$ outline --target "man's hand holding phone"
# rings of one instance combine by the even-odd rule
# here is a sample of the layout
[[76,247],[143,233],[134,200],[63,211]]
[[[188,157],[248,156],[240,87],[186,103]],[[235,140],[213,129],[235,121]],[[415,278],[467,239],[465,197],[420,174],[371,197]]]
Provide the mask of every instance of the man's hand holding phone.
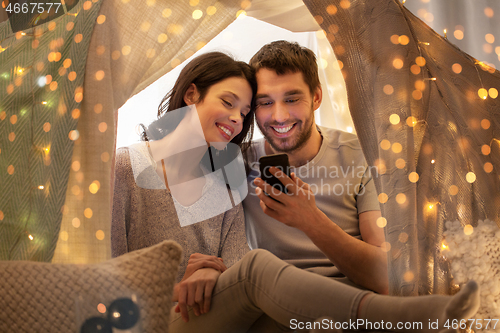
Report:
[[267,171],[276,178],[287,192],[285,193],[277,189],[261,178],[257,178],[253,181],[257,187],[256,194],[260,200],[260,206],[265,214],[289,226],[296,228],[305,232],[309,228],[314,228],[314,221],[324,220],[325,215],[317,207],[315,201],[315,197],[309,185],[303,181],[293,173],[288,176],[280,169],[270,165]]

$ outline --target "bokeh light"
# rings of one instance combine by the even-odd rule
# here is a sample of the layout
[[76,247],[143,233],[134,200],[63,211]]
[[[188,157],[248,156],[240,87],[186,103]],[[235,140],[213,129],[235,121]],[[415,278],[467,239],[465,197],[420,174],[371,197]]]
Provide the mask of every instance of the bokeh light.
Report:
[[468,172],[466,175],[466,181],[470,183],[474,183],[476,179],[476,177],[475,173],[471,172]]

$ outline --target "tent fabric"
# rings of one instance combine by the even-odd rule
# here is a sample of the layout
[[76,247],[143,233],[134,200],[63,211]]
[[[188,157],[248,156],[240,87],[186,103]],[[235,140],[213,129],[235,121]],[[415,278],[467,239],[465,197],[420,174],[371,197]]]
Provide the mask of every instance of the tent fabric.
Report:
[[466,0],[447,0],[443,1],[435,0],[426,2],[418,1],[406,1],[403,5],[420,18],[434,30],[442,35],[446,33],[448,39],[463,51],[484,62],[493,64],[496,68],[500,68],[500,48],[498,48],[498,42],[500,27],[500,20],[497,19],[500,15],[500,2],[492,0],[478,0],[474,1]]
[[[303,1],[324,30],[338,59],[342,62],[351,115],[368,164],[378,166],[378,175],[375,180],[383,215],[386,219],[386,247],[390,261],[389,273],[390,295],[410,295],[453,292],[448,263],[441,254],[444,222],[458,220],[463,225],[477,225],[478,220],[490,219],[500,222],[500,182],[499,178],[500,158],[500,100],[495,92],[500,86],[500,73],[464,53],[413,15],[397,0]],[[392,35],[405,36],[409,40],[394,44],[390,41]]]
[[[233,21],[238,11],[242,9],[240,1],[228,0],[204,0],[192,2],[184,1],[139,1],[106,0],[102,4],[99,15],[105,15],[105,23],[95,25],[91,38],[85,74],[84,95],[78,129],[81,141],[76,143],[71,164],[77,166],[71,170],[61,225],[61,230],[67,232],[67,240],[60,238],[52,262],[76,262],[95,263],[110,258],[109,223],[111,215],[112,183],[115,149],[117,110],[133,95],[189,57]],[[201,11],[202,17],[198,19],[192,18],[196,10]],[[101,70],[105,77],[97,81],[97,75]]]
[[275,0],[271,1],[267,0],[253,0],[251,5],[247,11],[247,15],[268,23],[275,25],[293,32],[307,32],[320,30],[320,27],[304,4],[302,0]]
[[[0,59],[1,73],[11,73],[0,84],[2,95],[1,106],[0,179],[3,190],[0,196],[1,259],[19,259],[60,262],[95,263],[110,258],[109,235],[112,173],[114,161],[117,110],[128,98],[189,57],[234,20],[238,11],[242,9],[240,1],[228,0],[173,1],[105,0],[79,1],[79,15],[74,10],[36,28],[25,31],[26,35],[12,34],[8,20],[0,24]],[[56,85],[37,88],[38,75],[35,71],[37,62],[43,62],[44,69],[40,74],[51,76]],[[53,88],[52,97],[58,104],[32,104],[34,95]],[[34,31],[46,31],[34,53]],[[20,75],[12,71],[27,67],[32,72],[19,80]],[[50,146],[51,165],[46,167],[48,151],[33,148]],[[68,80],[72,67],[78,67],[75,80]],[[70,56],[73,63],[64,73],[65,61]],[[44,106],[52,106],[52,111],[46,114],[41,111]],[[51,51],[62,54],[52,60]],[[31,104],[26,113],[22,108]],[[38,185],[45,185],[43,190],[38,190]],[[69,21],[75,25],[69,30]]]
[[100,6],[83,7],[83,2],[68,13],[50,22],[24,32],[13,33],[8,20],[0,24],[0,90],[2,94],[0,101],[0,185],[0,260],[15,260],[28,259],[38,261],[50,261],[59,235],[62,207],[64,203],[74,142],[77,136],[77,115],[81,106],[86,57],[91,35]]

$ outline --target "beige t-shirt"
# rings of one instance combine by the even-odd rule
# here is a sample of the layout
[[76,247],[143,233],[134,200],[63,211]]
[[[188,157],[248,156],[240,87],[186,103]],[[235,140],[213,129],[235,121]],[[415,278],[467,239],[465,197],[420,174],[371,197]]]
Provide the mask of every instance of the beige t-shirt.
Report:
[[[375,168],[368,168],[356,135],[338,130],[320,127],[323,138],[319,153],[309,162],[305,165],[291,169],[297,176],[310,185],[315,196],[317,207],[327,215],[329,219],[338,225],[347,233],[361,240],[358,217],[360,213],[373,210],[380,210],[373,178],[377,176]],[[302,231],[288,226],[264,214],[259,205],[259,200],[255,193],[255,186],[253,180],[260,175],[258,159],[265,155],[264,140],[262,139],[254,142],[248,155],[251,169],[248,179],[248,195],[243,202],[246,224],[246,233],[248,242],[251,249],[260,248],[266,249],[280,258],[301,268],[313,271],[326,276],[343,276],[327,257]]]

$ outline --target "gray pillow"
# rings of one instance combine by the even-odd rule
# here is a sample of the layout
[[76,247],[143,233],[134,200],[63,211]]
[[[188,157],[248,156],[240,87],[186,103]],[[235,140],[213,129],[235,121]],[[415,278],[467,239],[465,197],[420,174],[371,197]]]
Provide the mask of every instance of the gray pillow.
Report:
[[0,332],[80,332],[81,325],[90,317],[99,317],[106,318],[109,312],[107,308],[113,301],[124,297],[133,300],[139,309],[140,319],[133,328],[133,332],[167,332],[168,328],[172,294],[182,250],[178,244],[172,241],[165,241],[154,246],[129,253],[102,263],[85,265],[69,264],[57,264],[23,261],[0,261]]

